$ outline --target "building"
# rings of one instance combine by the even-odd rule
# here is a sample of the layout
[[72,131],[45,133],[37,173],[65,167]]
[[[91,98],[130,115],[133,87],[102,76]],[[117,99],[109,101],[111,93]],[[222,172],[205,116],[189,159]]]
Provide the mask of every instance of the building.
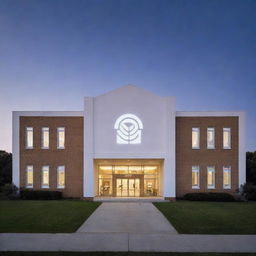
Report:
[[13,182],[19,187],[47,190],[58,190],[63,191],[64,196],[91,199],[95,197],[163,197],[171,200],[190,192],[222,192],[235,193],[236,189],[245,182],[245,112],[184,112],[176,111],[175,97],[162,97],[131,85],[127,85],[118,89],[97,97],[84,97],[84,111],[72,111],[64,112],[56,111],[45,112],[13,111]]

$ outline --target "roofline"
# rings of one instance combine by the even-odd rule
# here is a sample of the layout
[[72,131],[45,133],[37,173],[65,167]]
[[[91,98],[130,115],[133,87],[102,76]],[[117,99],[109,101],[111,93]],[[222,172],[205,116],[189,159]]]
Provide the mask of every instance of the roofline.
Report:
[[176,111],[176,116],[179,117],[203,117],[214,116],[218,117],[225,116],[240,116],[245,115],[246,112],[244,111]]
[[82,111],[12,111],[13,115],[20,116],[84,116],[84,112]]

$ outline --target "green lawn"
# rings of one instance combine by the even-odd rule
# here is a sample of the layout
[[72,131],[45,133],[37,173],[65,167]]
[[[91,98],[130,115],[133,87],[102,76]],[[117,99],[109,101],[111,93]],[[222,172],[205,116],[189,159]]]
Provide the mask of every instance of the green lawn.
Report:
[[234,256],[252,256],[256,255],[256,254],[250,253],[252,254],[246,253],[187,253],[159,252],[4,252],[0,253],[1,256]]
[[200,202],[180,201],[170,203],[153,203],[166,217],[176,229],[179,233],[190,234],[256,234],[256,202]]
[[21,233],[25,233],[29,232],[34,233],[62,233],[75,232],[80,226],[92,213],[99,205],[101,203],[70,200],[36,201],[26,201],[21,200],[19,201],[0,201],[0,233],[6,233],[10,232]]

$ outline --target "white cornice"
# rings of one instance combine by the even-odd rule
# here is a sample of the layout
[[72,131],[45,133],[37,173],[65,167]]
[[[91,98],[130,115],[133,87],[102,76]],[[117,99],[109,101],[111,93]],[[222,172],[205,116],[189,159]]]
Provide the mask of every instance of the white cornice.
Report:
[[211,116],[215,117],[228,116],[240,116],[245,114],[245,112],[243,111],[176,111],[176,116],[179,117],[206,117]]

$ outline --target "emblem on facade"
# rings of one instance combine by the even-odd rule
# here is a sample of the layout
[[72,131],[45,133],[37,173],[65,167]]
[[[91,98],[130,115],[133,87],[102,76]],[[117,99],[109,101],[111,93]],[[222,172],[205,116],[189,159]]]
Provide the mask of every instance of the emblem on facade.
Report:
[[143,125],[141,121],[136,115],[130,114],[124,114],[119,117],[116,121],[114,127],[116,130],[116,143],[119,144],[140,144],[141,140]]

